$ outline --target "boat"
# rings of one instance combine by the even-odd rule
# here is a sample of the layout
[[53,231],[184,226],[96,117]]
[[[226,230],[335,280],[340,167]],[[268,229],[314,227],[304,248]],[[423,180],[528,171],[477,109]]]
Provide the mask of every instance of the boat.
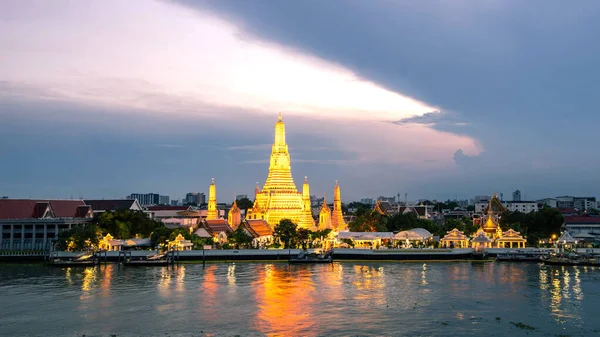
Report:
[[55,256],[54,258],[50,258],[47,264],[51,266],[60,267],[84,267],[93,266],[99,263],[99,260],[95,258],[94,254],[90,252],[86,252],[81,254],[74,257],[69,258],[65,257],[60,258]]
[[297,257],[288,259],[290,264],[310,264],[329,263],[333,263],[333,251],[330,250],[324,254],[320,254],[312,253],[301,252]]
[[151,254],[144,257],[130,257],[125,259],[124,264],[126,266],[166,266],[172,263],[172,258],[166,253],[154,253],[156,254]]
[[512,251],[508,251],[504,253],[498,253],[495,259],[499,261],[522,262],[540,262],[543,257],[548,255],[547,251],[539,250],[514,250]]
[[541,259],[544,265],[557,266],[600,266],[600,257],[597,255],[587,255],[570,254],[564,255],[559,255],[546,256]]
[[124,261],[124,265],[127,266],[168,266],[171,262],[170,260],[166,259],[161,259],[149,260],[141,259],[139,260],[128,260]]

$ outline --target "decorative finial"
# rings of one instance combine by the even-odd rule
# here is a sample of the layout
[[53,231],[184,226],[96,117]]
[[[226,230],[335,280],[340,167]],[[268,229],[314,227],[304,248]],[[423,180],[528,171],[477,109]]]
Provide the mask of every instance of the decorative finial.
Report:
[[338,186],[338,180],[336,180],[335,183],[336,186]]
[[282,121],[282,114],[280,111],[278,114],[278,121]]
[[304,179],[304,183],[307,184],[308,183],[307,176],[305,176]]
[[210,179],[212,180],[211,183],[214,184],[214,178]]

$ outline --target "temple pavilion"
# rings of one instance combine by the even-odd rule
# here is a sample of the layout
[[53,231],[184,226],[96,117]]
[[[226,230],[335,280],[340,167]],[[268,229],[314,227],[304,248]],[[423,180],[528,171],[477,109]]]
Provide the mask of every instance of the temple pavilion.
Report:
[[502,248],[508,246],[508,248],[525,248],[526,243],[526,239],[521,236],[519,232],[514,231],[512,228],[507,231],[503,232],[501,237],[497,239],[497,247]]
[[467,248],[469,245],[469,240],[468,236],[461,231],[455,228],[448,232],[440,241],[443,247]]
[[496,194],[494,194],[490,201],[488,206],[483,210],[486,214],[481,217],[474,218],[474,224],[478,224],[480,227],[471,240],[471,246],[476,249],[483,248],[525,248],[526,243],[526,239],[521,236],[519,232],[510,229],[506,231],[502,231],[499,223],[500,215],[508,210],[504,207]]

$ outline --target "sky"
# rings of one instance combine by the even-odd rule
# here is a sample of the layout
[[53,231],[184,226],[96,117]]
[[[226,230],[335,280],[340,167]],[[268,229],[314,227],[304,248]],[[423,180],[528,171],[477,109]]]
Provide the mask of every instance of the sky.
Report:
[[518,188],[527,200],[563,195],[596,196],[600,182],[596,137],[600,119],[596,105],[600,84],[600,2],[581,0],[575,5],[555,0],[462,1],[435,0],[422,2],[381,0],[278,1],[262,0],[130,0],[5,0],[0,3],[0,195],[25,198],[120,198],[132,193],[158,193],[181,199],[187,192],[207,192],[212,177],[216,181],[218,202],[230,202],[236,194],[252,194],[256,182],[264,185],[277,114],[282,112],[297,187],[307,175],[313,195],[332,197],[335,180],[339,181],[344,202],[368,197],[408,195],[408,199],[465,199],[497,192],[507,196]]

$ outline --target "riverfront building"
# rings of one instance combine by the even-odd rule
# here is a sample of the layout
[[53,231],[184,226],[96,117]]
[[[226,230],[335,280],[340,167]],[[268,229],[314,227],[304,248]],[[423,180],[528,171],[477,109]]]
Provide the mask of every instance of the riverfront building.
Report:
[[86,204],[83,200],[40,200],[18,199],[0,199],[0,229],[1,237],[0,250],[43,250],[48,248],[51,240],[57,237],[59,231],[70,230],[72,226],[87,223],[92,219],[93,215],[91,206]]
[[[285,127],[280,113],[275,128],[275,135],[271,153],[269,169],[266,181],[262,189],[257,185],[255,191],[255,199],[253,207],[249,210],[246,219],[251,220],[264,219],[272,229],[283,219],[288,219],[297,224],[299,228],[306,228],[312,230],[318,229],[312,216],[310,194],[308,180],[305,176],[302,192],[299,192],[294,182],[291,171],[291,161],[286,140]],[[341,198],[339,194],[339,186],[337,182],[334,191],[334,208],[332,213],[331,224],[336,230],[346,228],[343,218],[341,207]]]

